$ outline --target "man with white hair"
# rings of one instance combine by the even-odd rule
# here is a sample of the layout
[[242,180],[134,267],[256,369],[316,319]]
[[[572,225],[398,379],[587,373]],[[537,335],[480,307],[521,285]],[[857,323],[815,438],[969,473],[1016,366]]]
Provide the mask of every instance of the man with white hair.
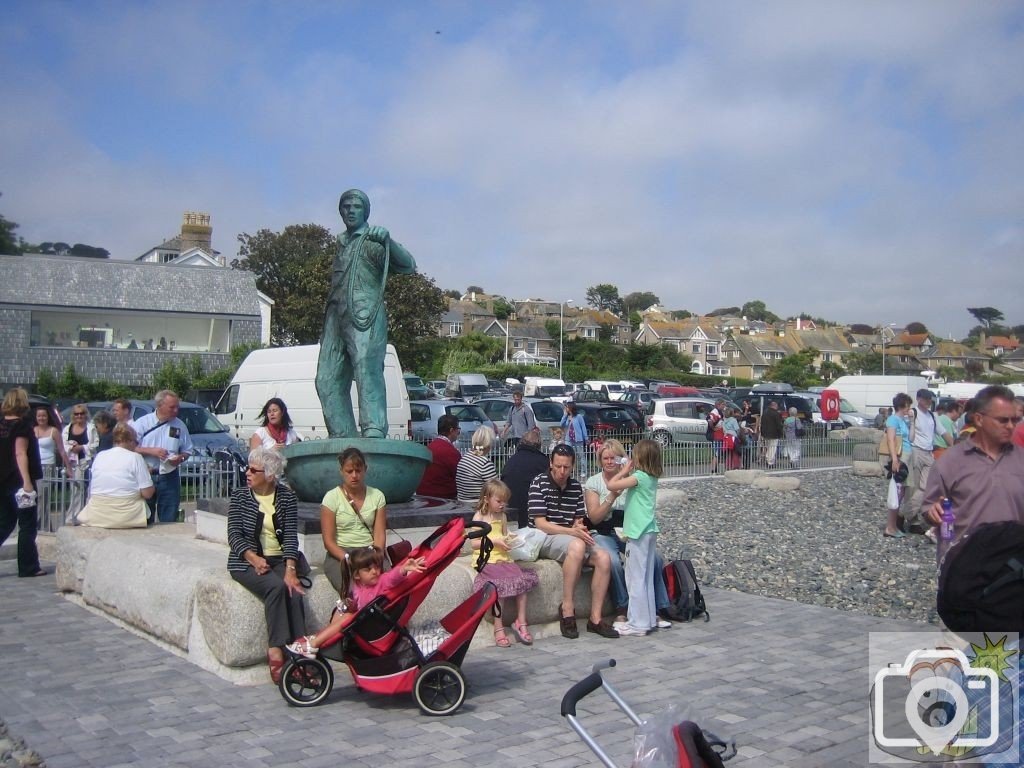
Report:
[[149,524],[158,521],[162,523],[176,522],[180,504],[180,479],[179,466],[188,459],[194,449],[187,427],[178,417],[180,400],[177,394],[170,390],[162,390],[154,397],[156,410],[130,423],[140,441],[136,451],[142,455],[152,476],[156,492],[147,502],[150,511]]

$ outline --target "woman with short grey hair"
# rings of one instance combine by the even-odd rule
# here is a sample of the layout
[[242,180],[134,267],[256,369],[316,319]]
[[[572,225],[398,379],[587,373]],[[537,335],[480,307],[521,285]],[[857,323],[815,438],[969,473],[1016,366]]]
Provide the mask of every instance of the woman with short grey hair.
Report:
[[258,447],[249,452],[246,474],[247,486],[231,492],[227,527],[229,549],[228,568],[230,576],[264,602],[269,641],[267,655],[271,678],[275,683],[279,682],[285,659],[283,647],[295,638],[307,634],[303,600],[304,593],[297,569],[299,558],[297,531],[297,498],[292,490],[280,482],[287,460],[275,450]]

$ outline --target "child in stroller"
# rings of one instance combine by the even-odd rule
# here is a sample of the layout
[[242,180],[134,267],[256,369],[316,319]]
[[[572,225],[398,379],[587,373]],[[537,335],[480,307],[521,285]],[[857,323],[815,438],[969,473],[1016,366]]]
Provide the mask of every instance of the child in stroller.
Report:
[[384,592],[397,584],[410,572],[423,573],[424,569],[424,558],[407,558],[396,567],[382,574],[383,564],[383,552],[374,545],[348,550],[342,569],[343,583],[342,593],[349,596],[340,598],[333,612],[330,623],[316,634],[301,637],[286,646],[289,651],[311,659],[316,657],[320,645],[337,636],[341,629],[352,620],[358,611]]

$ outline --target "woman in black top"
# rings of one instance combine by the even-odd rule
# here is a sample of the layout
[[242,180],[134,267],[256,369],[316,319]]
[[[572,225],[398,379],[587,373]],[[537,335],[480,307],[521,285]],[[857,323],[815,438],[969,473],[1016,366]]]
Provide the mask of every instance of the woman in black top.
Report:
[[[36,482],[42,475],[38,446],[33,426],[27,416],[29,409],[27,393],[22,388],[13,388],[7,392],[3,400],[0,424],[0,546],[17,525],[19,529],[17,555],[19,577],[31,577],[47,575],[40,565],[35,539],[37,530]],[[18,493],[31,494],[31,503],[19,507]]]
[[275,683],[279,682],[285,659],[283,646],[307,633],[303,599],[304,591],[298,577],[297,499],[293,491],[278,481],[283,477],[286,460],[278,451],[261,447],[252,450],[248,456],[247,487],[233,490],[230,501],[227,528],[229,549],[228,568],[231,577],[259,598],[264,604],[269,637],[267,654],[271,677]]

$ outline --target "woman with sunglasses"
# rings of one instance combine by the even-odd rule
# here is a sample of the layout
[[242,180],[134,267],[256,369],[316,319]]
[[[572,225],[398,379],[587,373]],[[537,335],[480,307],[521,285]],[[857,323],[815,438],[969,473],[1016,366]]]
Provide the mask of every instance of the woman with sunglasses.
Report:
[[89,419],[89,410],[83,402],[73,406],[71,422],[64,432],[64,446],[72,468],[72,476],[75,482],[71,485],[71,496],[66,520],[70,523],[76,523],[78,514],[85,502],[86,492],[86,482],[90,463],[98,447],[99,437],[95,428]]
[[[71,465],[59,429],[50,421],[50,412],[47,406],[36,407],[34,431],[39,447],[39,451],[43,473],[43,479],[51,481],[57,477],[58,460],[68,476],[72,474]],[[41,528],[48,531],[52,530],[48,506],[48,482],[40,482],[38,488],[37,503]],[[60,519],[53,521],[54,526],[59,525]]]
[[287,460],[276,450],[259,447],[250,452],[246,471],[247,485],[232,492],[230,501],[227,527],[229,548],[228,569],[231,577],[259,598],[264,604],[269,639],[267,655],[271,678],[275,683],[279,682],[285,659],[283,647],[295,638],[306,634],[306,620],[303,600],[304,590],[299,580],[298,566],[299,558],[297,531],[297,499],[293,491],[280,482]]

